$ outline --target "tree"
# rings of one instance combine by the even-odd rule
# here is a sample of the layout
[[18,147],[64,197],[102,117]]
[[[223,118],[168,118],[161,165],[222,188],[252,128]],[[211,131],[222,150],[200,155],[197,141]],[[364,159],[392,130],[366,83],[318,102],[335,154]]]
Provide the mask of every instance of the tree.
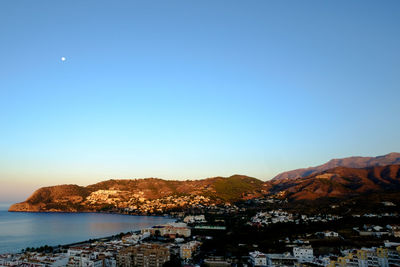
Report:
[[160,230],[156,230],[155,233],[155,234],[156,237],[160,237],[161,235],[161,234]]

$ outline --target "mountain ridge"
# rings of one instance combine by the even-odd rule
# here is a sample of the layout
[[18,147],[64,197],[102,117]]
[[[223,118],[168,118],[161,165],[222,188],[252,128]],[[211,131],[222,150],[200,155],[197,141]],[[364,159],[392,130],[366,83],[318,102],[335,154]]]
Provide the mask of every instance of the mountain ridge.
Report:
[[301,177],[293,179],[279,180],[275,180],[270,182],[268,190],[271,194],[279,194],[290,200],[315,200],[321,198],[345,198],[373,192],[400,191],[400,165],[387,165],[385,166],[375,166],[364,168],[352,168],[339,166],[319,173],[312,174],[306,177]]
[[[342,199],[367,194],[373,192],[395,192],[400,191],[400,153],[392,153],[377,157],[353,157],[342,159],[334,159],[321,166],[322,172],[314,168],[311,174],[304,176],[295,176],[289,179],[274,179],[264,182],[256,178],[243,175],[233,175],[229,177],[214,177],[196,180],[166,180],[158,178],[130,179],[112,179],[85,186],[67,184],[40,188],[24,201],[11,206],[8,211],[47,212],[87,212],[133,210],[139,213],[161,213],[167,210],[189,207],[203,207],[209,205],[230,203],[262,197],[273,198],[291,201],[314,200],[326,198],[333,199]],[[361,168],[338,166],[343,164],[357,166],[373,165]],[[398,164],[379,165],[388,162],[399,162]]]
[[338,167],[363,168],[375,166],[380,166],[400,164],[400,153],[394,152],[385,155],[374,157],[369,157],[355,156],[343,158],[336,159],[332,159],[325,163],[324,164],[312,167],[296,169],[294,170],[283,172],[275,176],[272,180],[278,180],[293,179],[301,177],[305,177],[309,175],[324,171],[336,167]]

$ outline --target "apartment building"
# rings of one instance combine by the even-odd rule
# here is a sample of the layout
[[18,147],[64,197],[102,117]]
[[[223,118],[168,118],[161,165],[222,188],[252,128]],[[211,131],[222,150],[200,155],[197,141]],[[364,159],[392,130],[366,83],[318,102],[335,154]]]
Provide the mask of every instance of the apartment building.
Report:
[[134,266],[143,267],[161,267],[165,262],[169,261],[170,257],[170,253],[168,248],[161,245],[149,243],[132,246],[125,248],[120,251],[117,256],[117,266],[124,267]]

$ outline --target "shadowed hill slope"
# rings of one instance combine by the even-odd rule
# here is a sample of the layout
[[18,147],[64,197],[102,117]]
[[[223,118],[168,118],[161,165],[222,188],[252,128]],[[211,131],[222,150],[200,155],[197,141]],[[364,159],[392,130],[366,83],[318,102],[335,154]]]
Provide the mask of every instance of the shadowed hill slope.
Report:
[[301,177],[304,177],[330,169],[337,167],[362,168],[378,166],[382,166],[400,164],[400,153],[391,153],[382,156],[372,157],[351,157],[340,159],[333,159],[326,163],[315,167],[313,167],[298,169],[281,173],[274,177],[273,180],[278,180],[293,179]]
[[313,200],[321,198],[344,198],[374,192],[395,191],[400,190],[400,165],[390,165],[386,166],[377,166],[360,169],[343,167],[338,167],[305,177],[293,179],[279,180],[272,181],[266,185],[270,194],[279,194],[291,200]]

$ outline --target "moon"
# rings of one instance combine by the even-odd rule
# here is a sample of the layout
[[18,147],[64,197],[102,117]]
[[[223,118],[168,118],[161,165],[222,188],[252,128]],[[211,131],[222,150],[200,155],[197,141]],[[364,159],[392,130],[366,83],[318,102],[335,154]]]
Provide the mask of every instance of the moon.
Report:
[[67,59],[65,57],[61,57],[61,61],[65,62],[64,61]]

